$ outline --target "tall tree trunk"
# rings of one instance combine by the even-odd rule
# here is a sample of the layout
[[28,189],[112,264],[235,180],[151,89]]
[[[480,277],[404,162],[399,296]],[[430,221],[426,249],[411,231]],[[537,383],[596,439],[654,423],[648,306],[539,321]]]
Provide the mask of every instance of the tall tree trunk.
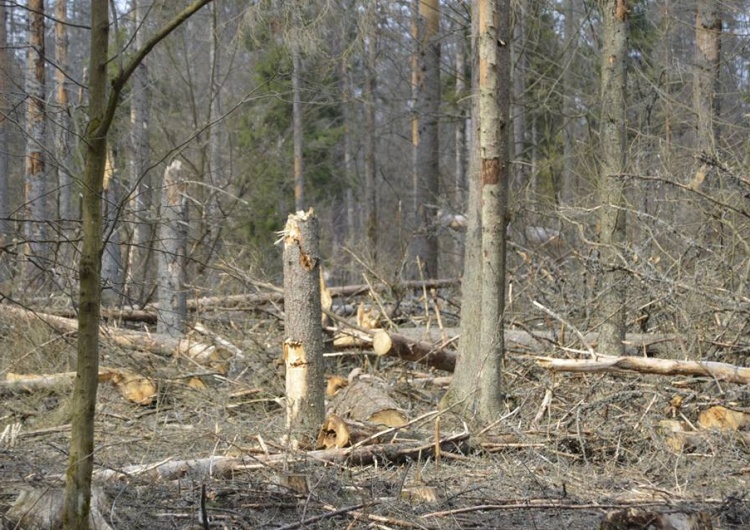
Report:
[[505,295],[505,233],[509,170],[508,135],[510,107],[510,55],[509,0],[476,0],[471,8],[474,27],[474,60],[479,62],[473,78],[475,99],[476,143],[472,151],[472,165],[470,173],[469,222],[467,233],[466,269],[464,274],[461,318],[462,338],[454,378],[440,406],[451,407],[481,424],[496,420],[503,408],[502,371],[504,341],[502,324]]
[[221,46],[219,30],[219,16],[216,3],[211,5],[211,25],[210,46],[211,64],[209,121],[211,125],[208,131],[208,163],[211,189],[208,202],[208,242],[210,250],[205,260],[209,261],[221,251],[221,238],[224,216],[222,212],[222,193],[229,184],[226,170],[222,155],[227,146],[227,141],[224,123],[218,121],[222,114],[222,107],[220,79],[220,62]]
[[[10,66],[8,49],[7,26],[7,9],[4,2],[0,2],[0,246],[5,247],[12,239],[12,225],[10,221],[9,180],[9,153],[8,114],[10,110],[8,87],[8,73]],[[4,252],[0,254],[0,283],[4,282],[10,278],[10,264],[8,260],[8,253]]]
[[600,257],[602,270],[601,277],[601,302],[599,310],[602,320],[600,331],[599,350],[607,355],[620,355],[624,354],[626,280],[627,276],[620,260],[626,234],[626,214],[624,198],[624,181],[622,177],[626,161],[626,67],[628,32],[628,8],[626,0],[601,0],[601,8],[603,13],[604,25],[601,72],[601,120],[600,139],[602,155],[599,178],[599,191]]
[[563,75],[563,165],[561,179],[561,203],[566,206],[572,205],[575,199],[577,184],[574,169],[574,142],[576,131],[576,117],[577,113],[575,91],[575,71],[574,67],[577,50],[578,34],[578,22],[580,18],[576,18],[576,0],[565,0],[564,7],[564,25],[565,39]]
[[24,233],[26,244],[24,270],[26,281],[41,287],[45,284],[48,271],[48,245],[46,241],[47,230],[44,223],[49,220],[46,196],[45,151],[45,129],[46,123],[45,110],[45,83],[44,0],[29,0],[29,45],[27,58],[26,87],[27,106],[26,110],[27,134],[25,156],[25,180]]
[[515,3],[516,7],[511,50],[512,58],[512,81],[513,85],[512,104],[513,146],[513,155],[514,165],[513,178],[514,184],[513,189],[515,193],[525,185],[523,177],[526,172],[524,166],[521,162],[524,157],[526,129],[525,94],[526,86],[525,79],[527,68],[527,56],[525,52],[526,44],[526,32],[527,4],[526,0],[520,0]]
[[301,90],[301,71],[302,67],[301,52],[299,48],[299,43],[293,43],[292,50],[292,80],[293,102],[293,132],[294,166],[294,185],[295,211],[303,211],[305,207],[305,183],[303,161],[303,126]]
[[175,337],[181,336],[185,333],[187,310],[187,299],[185,287],[185,265],[187,246],[187,232],[188,220],[187,215],[186,184],[180,160],[175,160],[165,170],[161,195],[160,223],[158,230],[158,294],[160,309],[157,331]]
[[138,48],[110,84],[111,89],[108,97],[107,68],[109,61],[109,2],[105,0],[91,0],[91,11],[88,123],[81,143],[85,148],[85,163],[82,186],[83,198],[82,208],[83,242],[79,266],[79,307],[76,375],[71,402],[71,437],[63,512],[64,529],[77,530],[88,529],[91,500],[91,481],[94,459],[94,417],[98,384],[99,330],[101,308],[102,198],[107,152],[107,138],[123,88],[139,64],[157,44],[211,0],[196,0],[179,13],[142,46]]
[[107,121],[107,65],[109,58],[109,17],[107,0],[91,0],[91,42],[89,68],[89,111],[88,126],[83,144],[86,148],[83,193],[82,217],[83,223],[83,245],[79,267],[80,300],[79,309],[77,369],[71,405],[72,416],[71,429],[72,433],[68,467],[66,475],[66,495],[63,519],[64,528],[74,530],[89,528],[89,523],[94,444],[94,417],[98,379],[99,327],[101,287],[102,212],[101,199],[107,152],[107,134],[111,119]]
[[[149,171],[151,162],[150,157],[149,131],[150,113],[149,73],[147,64],[143,61],[133,74],[131,107],[130,112],[131,125],[130,138],[131,147],[130,184],[133,231],[128,264],[128,284],[127,293],[133,303],[145,303],[150,289],[150,283],[153,279],[153,275],[149,273],[151,269],[153,232],[154,228],[151,218],[153,195],[152,177]],[[133,0],[135,27],[135,46],[140,49],[145,41],[146,30],[144,24],[146,12],[151,8],[145,0]]]
[[[436,278],[438,273],[438,241],[434,222],[439,189],[439,164],[438,133],[440,94],[440,54],[439,31],[440,9],[438,0],[414,0],[418,5],[418,16],[413,28],[417,49],[416,58],[414,62],[413,82],[416,93],[415,106],[415,123],[412,128],[414,155],[413,211],[415,216],[415,234],[412,244],[411,258],[415,267],[418,260],[426,278]],[[418,270],[415,276],[420,276]]]
[[[465,28],[461,25],[456,33],[456,48],[455,64],[456,72],[456,98],[458,102],[458,118],[455,125],[455,154],[454,207],[456,212],[466,212],[466,192],[467,180],[466,176],[467,130],[470,113],[466,109],[467,90],[466,77],[466,41]],[[465,249],[462,238],[457,237],[454,251],[456,275],[460,276],[463,270]]]
[[510,101],[510,48],[506,43],[510,42],[509,22],[510,0],[479,0],[479,48],[480,172],[482,211],[482,307],[480,347],[481,367],[478,376],[480,391],[477,413],[480,421],[488,423],[500,415],[503,407],[502,390],[502,367],[504,354],[503,317],[505,305],[505,272],[508,183],[510,176],[508,156],[508,136]]
[[367,33],[365,39],[365,68],[364,99],[364,123],[365,127],[364,142],[364,167],[365,185],[364,194],[365,230],[367,237],[367,246],[368,256],[374,263],[377,258],[378,226],[376,172],[376,113],[375,109],[376,101],[376,77],[378,34],[378,7],[377,2],[369,2],[369,6],[372,11],[368,19]]
[[68,59],[67,0],[57,0],[55,4],[55,55],[56,67],[55,71],[56,89],[56,103],[58,107],[56,146],[58,185],[58,214],[66,233],[70,221],[74,219],[72,194],[73,180],[71,175],[73,158],[72,157],[71,140],[72,121],[70,111],[70,90],[67,76],[69,63]]

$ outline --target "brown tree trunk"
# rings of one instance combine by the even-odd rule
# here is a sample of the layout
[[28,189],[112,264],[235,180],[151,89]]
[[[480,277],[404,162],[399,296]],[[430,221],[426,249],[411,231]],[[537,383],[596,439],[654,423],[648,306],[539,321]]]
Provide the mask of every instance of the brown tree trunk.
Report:
[[322,326],[321,319],[319,234],[318,221],[312,209],[308,211],[289,215],[283,237],[285,337],[283,348],[286,367],[286,407],[288,436],[291,444],[310,448],[314,445],[320,428],[325,418]]
[[413,210],[415,217],[415,233],[411,248],[411,256],[415,279],[421,276],[417,267],[418,261],[425,278],[436,278],[438,273],[438,241],[434,223],[439,187],[439,165],[438,132],[440,96],[440,54],[439,31],[440,9],[438,0],[413,0],[418,3],[418,18],[413,25],[414,38],[418,47],[413,66],[413,82],[415,94],[415,111],[412,132],[414,155]]
[[45,104],[45,47],[44,0],[29,0],[29,42],[25,88],[27,101],[26,110],[27,134],[25,154],[25,194],[24,217],[25,254],[24,273],[26,280],[25,284],[42,287],[46,281],[49,265],[47,261],[49,249],[46,240],[47,231],[44,223],[49,220],[46,201],[45,144],[46,109]]
[[179,13],[148,41],[135,51],[123,68],[111,82],[108,96],[107,69],[109,62],[109,4],[107,0],[92,0],[91,5],[90,55],[89,66],[89,109],[88,122],[82,143],[85,147],[85,165],[83,177],[83,244],[79,266],[79,315],[76,376],[71,403],[72,418],[70,451],[66,479],[66,494],[63,518],[63,528],[73,530],[88,529],[91,504],[91,481],[94,459],[94,418],[98,380],[100,302],[101,298],[102,196],[107,150],[107,138],[124,86],[136,68],[156,45],[197,11],[212,0],[196,0]]
[[[467,163],[467,129],[469,112],[467,103],[466,62],[466,42],[465,27],[461,25],[456,32],[456,82],[455,86],[459,115],[455,125],[455,171],[454,208],[456,212],[466,212],[466,195],[467,181],[466,177]],[[463,270],[465,250],[462,237],[455,237],[455,243],[454,254],[455,274],[460,275]]]
[[576,0],[565,0],[564,7],[564,18],[565,48],[563,70],[563,166],[561,178],[561,185],[560,202],[565,206],[571,206],[575,198],[577,184],[574,169],[574,142],[576,131],[576,119],[575,74],[574,64],[577,50],[578,32],[580,17],[576,18]]
[[699,153],[704,155],[713,156],[716,151],[717,129],[716,124],[719,114],[719,100],[717,96],[719,79],[722,24],[720,16],[718,3],[714,0],[696,2],[697,8],[695,21],[696,41],[693,87],[693,110],[695,114],[695,146]]
[[365,49],[364,120],[365,129],[364,140],[364,169],[365,183],[364,196],[365,228],[369,258],[375,262],[378,238],[377,188],[376,183],[376,113],[375,103],[377,54],[378,40],[378,25],[377,2],[369,2],[372,9],[368,22]]
[[175,337],[184,335],[187,317],[187,297],[185,287],[185,263],[187,252],[187,237],[188,215],[186,194],[187,186],[180,160],[175,160],[165,169],[161,197],[160,223],[158,229],[158,255],[158,296],[160,307],[157,331]]
[[70,140],[72,127],[72,121],[70,111],[70,96],[69,82],[66,76],[68,68],[68,53],[67,10],[68,4],[67,0],[57,0],[55,4],[55,59],[56,103],[58,107],[56,143],[55,149],[58,161],[57,170],[59,191],[58,192],[58,216],[63,225],[63,233],[68,232],[69,224],[73,219],[73,180],[71,175],[73,159]]
[[600,137],[602,158],[600,166],[599,187],[600,258],[602,267],[599,311],[602,318],[600,328],[599,351],[609,355],[620,355],[624,353],[626,283],[627,275],[623,270],[624,264],[620,262],[621,250],[625,242],[626,216],[624,197],[624,181],[622,177],[625,168],[626,152],[626,64],[629,10],[626,0],[602,0],[601,5],[604,21],[604,28],[601,73],[601,124]]
[[121,206],[120,199],[121,193],[119,177],[111,149],[108,150],[103,187],[103,199],[104,245],[102,256],[102,304],[113,307],[122,299],[124,278],[124,273],[121,246],[120,232],[118,223]]

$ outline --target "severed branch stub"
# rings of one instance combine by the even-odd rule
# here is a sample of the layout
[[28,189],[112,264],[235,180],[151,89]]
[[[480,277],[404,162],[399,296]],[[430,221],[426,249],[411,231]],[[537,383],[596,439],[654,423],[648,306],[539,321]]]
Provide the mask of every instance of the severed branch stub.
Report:
[[308,212],[299,212],[289,215],[282,237],[283,244],[285,335],[283,350],[286,369],[286,416],[289,441],[293,446],[305,448],[314,446],[319,430],[325,419],[322,323],[318,220],[311,208]]

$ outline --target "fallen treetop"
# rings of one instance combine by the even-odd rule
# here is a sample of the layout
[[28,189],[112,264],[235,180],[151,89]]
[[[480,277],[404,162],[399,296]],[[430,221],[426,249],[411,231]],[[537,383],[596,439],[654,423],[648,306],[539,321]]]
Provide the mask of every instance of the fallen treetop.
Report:
[[750,368],[741,367],[725,363],[710,361],[686,361],[641,357],[619,357],[599,355],[594,359],[566,359],[542,358],[537,361],[540,366],[553,371],[595,373],[622,370],[661,375],[687,375],[706,376],[718,380],[741,384],[750,383]]

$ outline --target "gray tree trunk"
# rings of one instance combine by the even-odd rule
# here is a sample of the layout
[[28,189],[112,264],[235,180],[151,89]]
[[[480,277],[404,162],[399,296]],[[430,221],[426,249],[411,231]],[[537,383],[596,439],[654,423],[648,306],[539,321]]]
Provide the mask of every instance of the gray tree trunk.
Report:
[[[149,130],[151,98],[149,92],[149,73],[147,64],[143,61],[133,74],[131,98],[130,117],[131,124],[130,137],[131,151],[130,180],[133,233],[129,254],[128,267],[127,293],[133,303],[145,303],[154,277],[150,273],[152,261],[152,244],[154,227],[152,222],[153,194],[152,178],[149,170],[151,162],[150,157]],[[135,44],[137,48],[141,48],[146,40],[145,16],[150,8],[146,0],[133,0],[134,15],[136,31]]]
[[[466,192],[467,184],[466,171],[467,135],[468,117],[471,113],[467,111],[467,86],[465,77],[466,73],[466,37],[464,28],[460,27],[456,34],[456,83],[455,87],[458,104],[459,115],[455,125],[455,159],[454,202],[455,212],[466,212]],[[456,274],[460,276],[463,270],[465,249],[462,238],[457,236],[454,250]]]
[[601,0],[601,6],[604,22],[601,74],[601,100],[602,110],[600,135],[601,155],[599,182],[599,205],[601,281],[599,314],[602,320],[600,328],[599,351],[609,355],[624,355],[626,276],[623,270],[622,252],[626,233],[626,217],[623,174],[626,161],[626,69],[628,30],[628,9],[626,0]]
[[301,78],[300,80],[302,66],[301,53],[299,49],[299,43],[293,43],[292,50],[292,63],[293,118],[294,180],[295,211],[303,211],[305,206],[305,183],[303,161],[303,125],[301,91]]
[[308,447],[313,445],[325,417],[322,326],[321,319],[319,233],[318,219],[311,208],[309,211],[289,215],[283,234],[284,301],[285,325],[284,357],[286,366],[286,412],[289,441],[293,446]]
[[111,150],[108,151],[103,188],[103,197],[104,247],[102,255],[102,304],[112,307],[122,300],[124,282],[124,272],[121,248],[120,228],[118,223],[121,207],[121,188],[119,176]]
[[[10,109],[8,87],[8,77],[4,73],[0,75],[0,246],[5,247],[12,239],[12,225],[10,221],[9,182],[9,151],[8,116]],[[7,9],[4,2],[0,2],[0,72],[7,72],[10,67],[8,49],[7,26]],[[7,281],[10,277],[10,264],[8,260],[8,253],[2,252],[0,256],[0,283]]]
[[377,260],[378,226],[376,172],[376,137],[377,133],[376,120],[376,77],[378,34],[378,26],[377,3],[371,1],[370,6],[374,13],[370,13],[365,40],[365,72],[364,95],[364,169],[365,182],[364,197],[365,227],[368,257],[373,263]]
[[44,53],[45,47],[44,0],[29,0],[29,46],[27,56],[27,68],[25,81],[27,134],[25,153],[25,192],[24,219],[25,253],[24,274],[27,285],[43,286],[46,281],[49,265],[47,261],[49,249],[45,224],[49,219],[46,196],[45,149],[46,105]]
[[575,71],[574,67],[577,48],[580,17],[576,18],[576,0],[565,0],[564,9],[564,27],[565,37],[563,82],[563,165],[561,179],[561,185],[560,202],[566,206],[572,205],[575,199],[577,185],[576,176],[574,172],[574,145],[576,130],[576,118],[577,112],[575,90]]
[[417,49],[413,67],[413,84],[416,92],[415,105],[415,114],[412,133],[415,153],[414,155],[413,210],[415,217],[415,233],[411,248],[411,259],[414,272],[412,276],[419,277],[420,273],[416,266],[419,261],[425,278],[436,278],[438,273],[438,242],[435,223],[435,218],[439,187],[439,160],[438,133],[440,94],[440,50],[439,31],[440,9],[438,0],[414,0],[418,5],[418,15],[413,28]]
[[175,160],[165,169],[161,197],[160,222],[158,226],[157,251],[158,269],[158,297],[160,305],[160,312],[156,331],[175,337],[182,336],[185,332],[187,317],[187,299],[185,285],[185,269],[187,249],[187,238],[188,216],[186,193],[186,181],[180,160]]
[[441,402],[441,408],[452,407],[457,412],[479,423],[493,422],[502,411],[503,316],[505,293],[505,229],[509,172],[508,135],[510,103],[510,46],[497,43],[510,43],[509,0],[478,0],[472,6],[474,62],[479,68],[473,68],[474,104],[475,141],[471,156],[469,198],[469,220],[466,243],[466,265],[463,279],[460,352],[451,386]]
[[55,4],[55,59],[56,103],[58,107],[57,123],[56,146],[58,186],[58,216],[63,225],[64,233],[68,231],[68,226],[74,217],[73,210],[73,181],[71,173],[73,160],[71,140],[72,122],[70,111],[70,89],[67,74],[69,63],[68,59],[67,0],[57,0]]
[[526,87],[525,79],[527,68],[527,57],[525,52],[526,42],[526,34],[527,4],[526,0],[519,0],[516,4],[516,12],[513,30],[513,36],[511,49],[512,59],[512,81],[513,85],[512,104],[513,146],[513,155],[514,165],[513,178],[514,184],[513,189],[515,193],[526,185],[524,181],[524,176],[527,172],[523,163],[521,163],[524,156],[526,129],[525,95]]

